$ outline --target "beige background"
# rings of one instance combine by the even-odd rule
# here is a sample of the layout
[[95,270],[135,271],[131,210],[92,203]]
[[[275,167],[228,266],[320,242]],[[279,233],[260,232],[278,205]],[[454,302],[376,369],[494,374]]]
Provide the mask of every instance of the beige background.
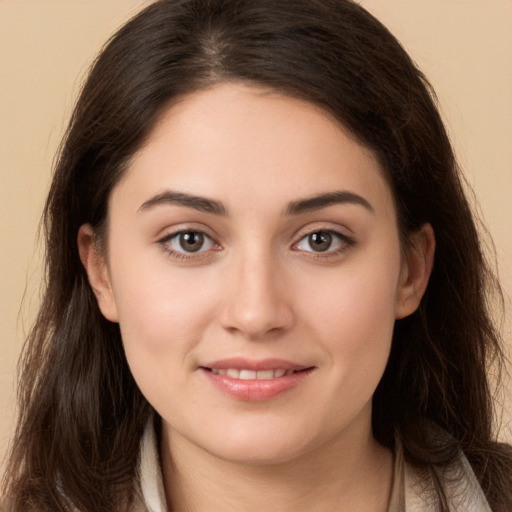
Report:
[[[30,325],[37,307],[40,277],[40,249],[36,243],[36,230],[48,186],[52,161],[79,86],[88,66],[106,38],[125,20],[149,2],[141,0],[0,0],[0,351],[0,463],[6,448],[14,422],[15,370],[17,357],[25,334]],[[468,180],[474,188],[479,199],[481,212],[495,240],[501,277],[509,301],[504,331],[508,344],[512,343],[512,320],[510,302],[512,291],[512,136],[512,0],[362,0],[362,4],[381,19],[402,42],[430,79],[438,93],[442,110]],[[507,406],[502,437],[512,441],[512,414]]]

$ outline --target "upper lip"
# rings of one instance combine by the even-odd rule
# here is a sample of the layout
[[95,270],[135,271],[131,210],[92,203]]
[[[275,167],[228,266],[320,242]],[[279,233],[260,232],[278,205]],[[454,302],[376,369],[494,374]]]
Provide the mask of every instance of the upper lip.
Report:
[[257,360],[235,357],[236,358],[231,358],[213,361],[199,366],[206,368],[218,370],[223,369],[244,369],[256,371],[273,370],[279,369],[299,371],[312,367],[287,360],[272,358]]

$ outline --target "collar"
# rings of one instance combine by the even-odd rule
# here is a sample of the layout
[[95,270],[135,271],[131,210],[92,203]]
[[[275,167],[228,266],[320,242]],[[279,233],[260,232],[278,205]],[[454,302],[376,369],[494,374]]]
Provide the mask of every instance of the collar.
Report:
[[[438,499],[433,489],[431,475],[421,471],[406,462],[401,445],[397,445],[395,452],[394,473],[389,507],[387,512],[435,512],[439,510]],[[139,460],[139,501],[134,508],[134,512],[167,512],[167,507],[158,452],[158,444],[155,433],[153,417],[147,424],[142,439]],[[435,473],[445,487],[450,510],[469,512],[492,512],[490,507],[466,457],[461,452],[455,462],[446,468],[434,468]]]
[[143,501],[147,512],[167,512],[167,507],[162,477],[160,459],[158,453],[158,444],[155,433],[154,424],[154,419],[152,416],[146,425],[141,444],[139,463],[139,483]]

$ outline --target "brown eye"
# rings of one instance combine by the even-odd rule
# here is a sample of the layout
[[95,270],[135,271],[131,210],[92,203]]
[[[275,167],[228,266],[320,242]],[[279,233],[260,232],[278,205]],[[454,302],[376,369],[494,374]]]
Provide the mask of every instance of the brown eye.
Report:
[[204,242],[204,234],[197,232],[190,231],[192,232],[186,232],[179,234],[179,244],[182,249],[187,252],[196,252],[200,250],[203,246]]
[[349,247],[355,242],[346,235],[333,230],[318,230],[309,233],[301,238],[294,246],[295,250],[298,250],[311,253],[326,253],[330,255]]
[[177,232],[165,238],[161,242],[170,252],[182,254],[188,253],[189,254],[204,252],[213,249],[215,245],[211,237],[200,231],[194,231],[183,231]]
[[331,248],[333,237],[331,233],[326,231],[320,231],[308,235],[308,241],[309,245],[313,251],[318,252],[322,252],[326,251]]

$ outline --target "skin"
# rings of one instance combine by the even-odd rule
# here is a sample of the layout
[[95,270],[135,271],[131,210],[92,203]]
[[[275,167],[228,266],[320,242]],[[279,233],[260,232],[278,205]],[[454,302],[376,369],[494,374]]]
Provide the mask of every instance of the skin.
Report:
[[[238,84],[220,84],[181,99],[166,111],[110,196],[106,252],[98,251],[90,225],[82,226],[79,235],[80,254],[104,317],[120,324],[126,355],[137,384],[162,419],[161,455],[166,492],[175,510],[224,510],[335,510],[342,503],[347,510],[376,511],[387,509],[392,475],[392,455],[376,443],[371,432],[371,399],[387,363],[395,319],[407,316],[417,308],[428,281],[434,252],[434,234],[428,225],[412,237],[409,249],[401,248],[392,194],[374,155],[325,112],[308,103],[265,90]],[[232,357],[284,359],[313,369],[297,386],[267,401],[238,400],[212,386],[201,367],[209,362]],[[211,199],[224,212],[201,211],[188,200],[161,200],[170,191]],[[203,232],[205,242],[194,254],[183,249],[177,231]],[[341,190],[344,200],[307,209],[303,200]],[[330,232],[332,243],[321,252],[308,235]],[[292,210],[301,201],[301,212]]]

